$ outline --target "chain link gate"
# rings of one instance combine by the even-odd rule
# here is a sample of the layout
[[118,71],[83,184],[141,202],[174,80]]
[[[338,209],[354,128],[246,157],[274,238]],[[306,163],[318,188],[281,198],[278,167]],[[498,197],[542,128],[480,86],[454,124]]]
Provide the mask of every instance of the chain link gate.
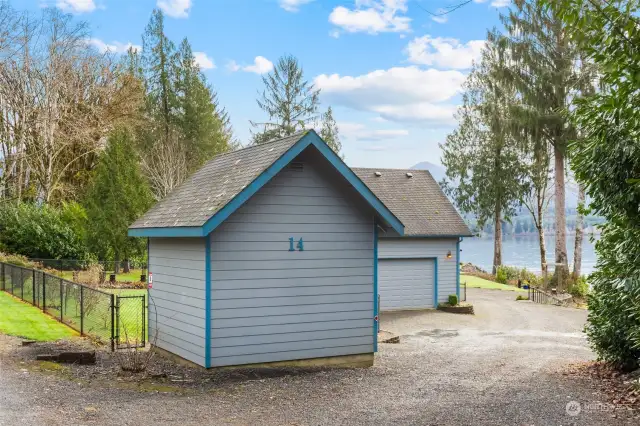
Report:
[[115,305],[115,325],[114,323],[116,348],[121,349],[141,347],[145,347],[147,340],[147,316],[146,295],[139,296],[116,296]]

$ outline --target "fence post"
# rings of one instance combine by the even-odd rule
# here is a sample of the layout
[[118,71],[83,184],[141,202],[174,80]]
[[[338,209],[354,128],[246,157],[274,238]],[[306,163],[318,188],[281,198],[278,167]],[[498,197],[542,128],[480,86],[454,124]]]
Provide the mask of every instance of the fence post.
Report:
[[81,285],[80,288],[80,331],[81,335],[84,335],[84,301],[83,292],[84,286]]
[[36,273],[35,269],[32,269],[32,289],[33,305],[36,306]]
[[44,272],[42,274],[42,308],[43,312],[46,312],[46,276]]
[[20,268],[20,286],[21,288],[20,299],[24,301],[24,269]]
[[0,277],[2,284],[2,289],[4,292],[5,288],[5,265],[4,263],[0,263],[0,272],[1,276]]
[[63,280],[64,279],[60,278],[60,321],[63,322],[63,299]]
[[146,347],[146,295],[143,295],[142,298],[142,347]]
[[113,353],[115,350],[115,294],[111,294],[111,349]]

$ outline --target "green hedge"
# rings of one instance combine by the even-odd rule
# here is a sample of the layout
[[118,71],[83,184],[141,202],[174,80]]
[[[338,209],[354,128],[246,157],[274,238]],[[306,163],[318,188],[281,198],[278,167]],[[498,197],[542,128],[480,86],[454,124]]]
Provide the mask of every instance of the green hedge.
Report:
[[19,204],[8,203],[0,206],[0,250],[25,256],[31,258],[54,259],[69,259],[88,260],[90,257],[83,231],[86,226],[86,216],[82,207],[75,203],[65,204],[58,208],[25,203]]

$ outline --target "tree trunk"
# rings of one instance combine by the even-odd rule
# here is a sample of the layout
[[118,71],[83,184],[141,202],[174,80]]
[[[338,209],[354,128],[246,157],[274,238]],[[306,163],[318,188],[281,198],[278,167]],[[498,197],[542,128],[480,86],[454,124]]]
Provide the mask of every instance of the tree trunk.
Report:
[[541,206],[538,209],[538,223],[536,224],[536,228],[538,233],[539,241],[539,246],[541,266],[541,272],[546,283],[547,262],[546,261],[546,247],[544,226],[543,217],[543,212]]
[[117,254],[115,254],[114,259],[114,273],[117,274],[120,272],[120,262],[119,255]]
[[123,268],[123,272],[125,273],[129,273],[130,271],[130,263],[129,259],[125,259],[124,261]]
[[496,205],[494,221],[495,225],[494,236],[494,254],[492,274],[493,272],[494,276],[497,272],[497,267],[502,265],[502,237],[501,214],[501,210],[500,206]]
[[555,277],[556,285],[559,289],[564,287],[565,279],[568,274],[568,262],[567,255],[566,232],[565,195],[565,177],[564,154],[558,147],[554,147],[555,171],[555,264]]
[[575,281],[581,276],[582,249],[584,220],[581,208],[584,204],[585,200],[585,193],[583,184],[579,184],[578,201],[578,210],[576,218],[575,239],[573,270],[573,277]]

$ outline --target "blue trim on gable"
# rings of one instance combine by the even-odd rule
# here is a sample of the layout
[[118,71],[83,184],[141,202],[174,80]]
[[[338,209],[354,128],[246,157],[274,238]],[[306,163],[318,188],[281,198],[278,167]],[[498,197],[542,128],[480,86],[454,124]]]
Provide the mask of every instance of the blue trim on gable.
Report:
[[435,261],[434,270],[434,307],[437,308],[438,306],[438,292],[439,294],[438,287],[438,258],[434,256],[434,263]]
[[211,299],[211,237],[206,235],[205,240],[205,314],[205,368],[211,368],[211,331],[212,325],[211,321],[212,316],[211,307],[212,302]]
[[404,236],[404,226],[400,220],[388,209],[362,181],[342,160],[314,131],[310,131],[304,138],[311,137],[311,142],[331,163],[359,193],[377,212],[400,236]]
[[312,129],[303,136],[286,152],[222,208],[206,221],[202,227],[137,228],[129,229],[128,235],[134,237],[198,237],[208,235],[249,199],[307,147],[313,145],[357,191],[371,206],[401,237],[404,233],[404,226],[400,221],[373,193],[324,141]]
[[173,227],[159,228],[136,228],[128,230],[128,236],[133,237],[197,237],[204,236],[201,227]]
[[378,227],[377,222],[374,218],[374,231],[373,266],[373,315],[373,342],[374,352],[377,352],[378,341],[379,323],[378,291]]
[[456,243],[456,294],[457,296],[459,302],[460,300],[460,243],[462,239],[461,237]]
[[203,226],[203,232],[205,236],[210,233],[248,200],[305,149],[309,146],[310,142],[305,135],[295,144],[268,168],[263,172],[228,203],[211,217],[207,221]]

